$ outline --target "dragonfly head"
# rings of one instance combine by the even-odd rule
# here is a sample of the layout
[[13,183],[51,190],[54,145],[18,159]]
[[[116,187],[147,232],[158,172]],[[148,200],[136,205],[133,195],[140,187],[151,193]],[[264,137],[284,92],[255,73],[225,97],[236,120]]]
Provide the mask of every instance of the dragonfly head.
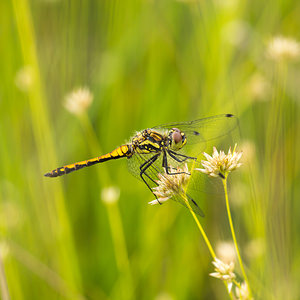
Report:
[[182,132],[177,128],[173,128],[169,133],[170,143],[172,150],[176,150],[174,151],[181,149],[186,143],[187,142],[185,134]]

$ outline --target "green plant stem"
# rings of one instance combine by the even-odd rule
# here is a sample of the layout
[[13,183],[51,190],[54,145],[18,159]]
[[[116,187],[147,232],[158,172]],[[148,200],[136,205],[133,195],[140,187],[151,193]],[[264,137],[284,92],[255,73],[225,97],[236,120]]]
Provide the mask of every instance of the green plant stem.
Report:
[[107,206],[109,221],[111,228],[112,236],[115,252],[117,265],[119,270],[121,274],[121,287],[124,294],[124,299],[132,299],[134,292],[134,288],[130,265],[125,238],[123,230],[122,220],[120,214],[119,208],[117,203],[109,203],[105,206]]
[[229,203],[227,185],[227,177],[226,175],[224,179],[222,179],[222,180],[224,188],[225,198],[226,202],[226,206],[230,228],[235,247],[237,253],[238,259],[241,269],[243,276],[248,286],[249,291],[251,296],[252,294],[247,276],[244,268],[240,253],[238,246],[234,229],[231,215]]
[[207,246],[211,255],[213,258],[214,260],[216,257],[216,255],[213,249],[205,232],[203,228],[195,214],[190,205],[188,200],[186,196],[184,198],[185,202],[188,207],[188,208],[194,219],[200,231]]
[[[196,215],[192,209],[186,196],[186,193],[184,197],[183,197],[186,204],[196,223],[199,229],[206,244],[213,259],[217,258],[216,257],[216,255],[206,234]],[[226,289],[231,300],[232,298],[233,300],[231,293],[228,289],[226,282],[224,282]]]
[[[217,258],[216,257],[216,255],[210,243],[208,238],[207,237],[203,228],[194,212],[191,207],[188,200],[186,194],[186,190],[188,189],[188,185],[185,189],[184,193],[184,197],[183,198],[187,206],[195,221],[201,233],[206,244],[213,259]],[[195,162],[194,162],[191,171],[192,169],[191,174],[192,174],[194,170]]]

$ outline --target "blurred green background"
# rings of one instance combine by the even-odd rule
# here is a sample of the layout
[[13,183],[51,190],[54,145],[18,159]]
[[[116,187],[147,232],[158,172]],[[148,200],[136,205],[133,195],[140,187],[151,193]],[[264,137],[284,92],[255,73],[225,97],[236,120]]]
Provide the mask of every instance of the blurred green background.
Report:
[[[237,148],[244,151],[244,164],[230,179],[230,200],[237,237],[255,299],[300,299],[300,229],[299,122],[300,78],[299,59],[277,59],[267,54],[270,41],[275,36],[281,35],[300,41],[300,1],[241,1],[135,0],[129,1],[31,0],[1,0],[0,5],[0,213],[1,299],[228,299],[223,283],[207,275],[213,270],[209,253],[189,211],[172,202],[161,206],[150,206],[146,203],[154,198],[143,184],[128,173],[125,160],[113,161],[54,179],[42,177],[44,173],[58,166],[98,156],[125,142],[137,130],[168,122],[191,120],[221,113],[233,113],[239,117],[241,138]],[[202,206],[206,216],[201,222],[214,247],[231,238],[223,199],[203,195]],[[66,110],[63,104],[66,95],[80,87],[87,87],[93,95],[94,102],[80,118]],[[119,201],[111,204],[102,202],[101,192],[110,185],[120,190]]]

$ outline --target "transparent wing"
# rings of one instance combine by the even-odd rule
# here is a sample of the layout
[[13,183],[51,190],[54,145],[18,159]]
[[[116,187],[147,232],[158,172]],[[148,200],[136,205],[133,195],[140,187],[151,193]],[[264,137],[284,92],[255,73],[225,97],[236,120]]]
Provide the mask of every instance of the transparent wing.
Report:
[[[157,183],[159,180],[158,174],[162,174],[160,176],[164,177],[164,180],[168,181],[172,180],[172,174],[171,177],[165,176],[164,170],[162,166],[162,155],[144,172],[144,178],[151,189],[159,185]],[[133,175],[139,179],[141,179],[140,174],[140,166],[147,162],[154,154],[141,154],[135,153],[132,157],[128,159],[128,169]],[[195,213],[203,217],[204,217],[204,214],[195,200],[191,198],[187,193],[186,195],[187,197],[192,208]],[[185,195],[184,193],[178,193],[173,195],[171,199],[181,204],[186,207],[187,207],[183,198]],[[168,165],[173,168],[177,168],[181,164],[170,157],[168,157]]]
[[188,136],[195,136],[194,142],[198,142],[202,140],[207,141],[217,139],[229,133],[235,129],[238,125],[238,118],[231,114],[223,114],[220,115],[199,119],[193,121],[174,123],[170,123],[157,126],[153,127],[155,129],[167,129],[178,128]]
[[238,125],[238,118],[231,114],[223,114],[219,115],[210,117],[187,122],[175,123],[171,123],[157,126],[152,129],[159,130],[169,130],[173,128],[177,128],[184,132],[186,136],[187,140],[187,144],[182,148],[180,152],[185,153],[192,153],[196,155],[200,153],[215,141],[221,140],[227,136],[233,135],[237,135]]

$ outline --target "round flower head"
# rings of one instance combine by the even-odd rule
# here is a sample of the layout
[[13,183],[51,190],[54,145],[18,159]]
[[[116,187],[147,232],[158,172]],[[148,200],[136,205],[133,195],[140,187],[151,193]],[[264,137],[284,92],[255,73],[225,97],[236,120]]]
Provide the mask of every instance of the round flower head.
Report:
[[189,175],[187,164],[182,169],[178,167],[175,169],[177,174],[169,174],[165,173],[164,175],[160,174],[158,174],[157,186],[153,188],[153,192],[157,198],[157,200],[152,200],[154,201],[149,202],[149,204],[154,205],[160,203],[162,203],[170,199],[175,195],[182,192],[184,187],[187,185],[189,178],[190,173]]
[[24,66],[24,67],[20,69],[17,73],[15,77],[15,83],[18,88],[23,92],[28,92],[32,87],[34,82],[33,77],[33,71],[31,67],[32,66]]
[[250,296],[250,292],[248,286],[246,282],[244,282],[238,287],[237,285],[235,289],[236,292],[237,300],[250,300],[254,299]]
[[267,49],[267,56],[271,59],[275,61],[290,61],[298,59],[300,55],[300,47],[299,43],[295,40],[291,38],[287,38],[282,36],[277,36],[272,39],[269,43]]
[[101,197],[104,203],[109,204],[111,204],[117,202],[120,196],[120,190],[119,188],[114,186],[110,186],[103,189],[101,193]]
[[237,276],[233,273],[234,269],[234,264],[235,263],[231,262],[228,264],[227,264],[223,262],[219,259],[215,257],[213,262],[212,263],[215,267],[215,271],[216,272],[208,274],[211,276],[220,279],[228,284],[228,290],[230,291],[232,287],[232,282],[235,278]]
[[229,149],[228,154],[226,154],[222,151],[218,152],[216,148],[217,147],[213,147],[213,153],[211,157],[208,153],[203,153],[207,160],[202,160],[201,163],[204,168],[205,169],[194,169],[199,171],[209,175],[209,176],[216,177],[221,176],[223,179],[229,173],[242,165],[239,162],[242,156],[242,152],[237,152],[235,151],[231,152],[231,148]]
[[80,88],[76,90],[75,90],[66,96],[64,105],[67,110],[71,113],[77,115],[81,115],[91,104],[93,100],[93,95],[88,88]]

